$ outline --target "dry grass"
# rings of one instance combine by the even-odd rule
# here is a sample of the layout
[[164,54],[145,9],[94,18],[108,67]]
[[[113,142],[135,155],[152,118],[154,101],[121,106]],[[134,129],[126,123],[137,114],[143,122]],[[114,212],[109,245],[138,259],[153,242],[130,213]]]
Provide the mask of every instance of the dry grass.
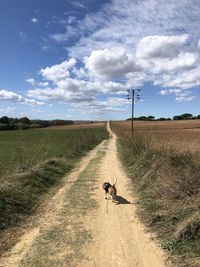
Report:
[[195,128],[198,132],[198,121],[186,121],[182,122],[135,122],[133,138],[130,134],[130,122],[115,122],[111,124],[112,129],[116,132],[119,137],[119,149],[122,159],[139,197],[139,202],[142,208],[140,211],[141,218],[154,230],[161,239],[164,249],[170,251],[176,261],[182,266],[199,266],[200,232],[200,222],[199,218],[200,214],[200,154],[199,137],[194,130]]
[[[152,136],[156,139],[157,146],[174,146],[178,149],[190,149],[195,151],[200,149],[200,120],[187,120],[183,121],[154,121],[150,122],[134,121],[134,131],[138,132],[142,132]],[[125,136],[131,134],[131,121],[118,121],[113,123],[113,127],[114,127],[116,132],[121,136]]]

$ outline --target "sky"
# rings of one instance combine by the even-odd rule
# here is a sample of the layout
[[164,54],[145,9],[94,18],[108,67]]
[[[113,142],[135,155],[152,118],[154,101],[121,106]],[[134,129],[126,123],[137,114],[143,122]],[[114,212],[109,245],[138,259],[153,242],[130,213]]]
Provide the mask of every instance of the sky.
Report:
[[127,90],[134,89],[139,95],[140,99],[135,102],[135,116],[152,115],[156,117],[170,117],[187,112],[196,115],[200,114],[200,96],[199,92],[200,80],[200,0],[182,0],[178,1],[170,0],[78,0],[17,0],[0,0],[0,116],[19,117],[27,116],[32,119],[108,120],[125,119],[131,116],[131,104],[127,97]]

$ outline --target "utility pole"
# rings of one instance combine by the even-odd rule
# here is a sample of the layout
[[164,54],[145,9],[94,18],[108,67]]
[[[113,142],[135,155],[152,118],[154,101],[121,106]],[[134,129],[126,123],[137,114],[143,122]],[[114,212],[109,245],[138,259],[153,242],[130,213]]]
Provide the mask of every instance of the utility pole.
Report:
[[133,88],[132,93],[132,129],[131,127],[132,137],[133,135],[133,126],[134,112],[134,101],[135,91]]
[[135,92],[137,91],[136,100],[139,100],[140,98],[139,94],[137,93],[140,92],[140,89],[136,89],[136,90],[134,89],[130,89],[132,90],[127,90],[128,92],[127,99],[132,101],[132,116],[131,120],[132,118],[131,131],[133,137],[133,128],[134,112],[135,96]]

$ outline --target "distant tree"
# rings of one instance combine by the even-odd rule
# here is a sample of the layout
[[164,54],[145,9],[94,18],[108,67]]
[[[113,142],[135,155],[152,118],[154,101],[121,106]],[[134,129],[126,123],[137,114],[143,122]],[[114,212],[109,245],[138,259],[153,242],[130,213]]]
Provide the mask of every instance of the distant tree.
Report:
[[183,120],[183,117],[181,115],[177,115],[173,117],[173,120]]
[[4,123],[8,124],[9,122],[9,118],[6,116],[4,116],[0,118],[0,123]]
[[147,120],[151,121],[155,119],[155,116],[149,116],[148,115]]
[[167,119],[163,117],[160,118],[156,120],[158,121],[166,121]]
[[26,117],[23,117],[19,119],[19,122],[23,124],[30,124],[30,120]]
[[141,116],[136,119],[142,121],[147,121],[149,119],[145,116]]
[[180,115],[183,119],[192,119],[193,115],[189,113],[185,113]]
[[[151,121],[155,119],[155,117],[153,116],[141,116],[139,117],[135,117],[133,118],[134,120],[145,121]],[[129,118],[126,120],[132,120],[132,118]]]
[[19,122],[19,119],[17,118],[9,118],[9,124],[14,124]]
[[25,117],[19,118],[21,119],[15,118],[9,118],[6,116],[4,116],[0,118],[0,130],[23,130],[31,128],[39,128],[48,127],[54,125],[70,125],[74,124],[74,121],[70,120],[29,120],[29,118]]
[[8,130],[8,124],[6,123],[0,123],[0,131],[4,130]]

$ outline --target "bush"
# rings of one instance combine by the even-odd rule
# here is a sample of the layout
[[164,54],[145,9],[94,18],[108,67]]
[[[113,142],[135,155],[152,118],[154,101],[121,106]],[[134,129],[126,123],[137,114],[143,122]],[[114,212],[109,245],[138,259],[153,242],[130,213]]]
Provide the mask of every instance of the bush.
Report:
[[0,131],[3,130],[8,130],[8,124],[6,123],[0,123]]

